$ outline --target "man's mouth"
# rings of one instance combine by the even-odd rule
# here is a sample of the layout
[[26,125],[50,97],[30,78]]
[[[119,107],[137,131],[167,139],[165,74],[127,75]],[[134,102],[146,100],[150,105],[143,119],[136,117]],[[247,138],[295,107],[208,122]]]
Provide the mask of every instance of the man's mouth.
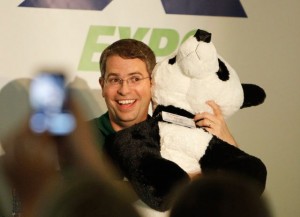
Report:
[[121,105],[129,105],[135,102],[135,100],[118,100],[117,103]]

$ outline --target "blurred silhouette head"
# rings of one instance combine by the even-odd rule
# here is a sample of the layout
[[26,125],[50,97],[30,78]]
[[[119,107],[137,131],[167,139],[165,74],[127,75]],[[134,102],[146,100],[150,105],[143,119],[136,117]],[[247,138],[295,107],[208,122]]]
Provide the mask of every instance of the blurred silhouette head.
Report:
[[66,183],[63,189],[59,194],[52,198],[52,202],[48,202],[48,206],[42,210],[40,217],[97,217],[95,216],[104,217],[140,217],[136,211],[133,207],[127,200],[125,195],[115,189],[109,184],[98,179],[99,178],[94,179],[90,176],[91,177],[78,177],[78,180],[70,183]]
[[20,78],[11,81],[4,85],[0,91],[0,117],[1,121],[0,130],[0,137],[1,139],[10,132],[15,130],[24,120],[27,116],[30,110],[29,102],[28,97],[28,92],[31,79],[25,78]]
[[184,190],[175,203],[170,215],[172,217],[270,217],[271,215],[264,198],[263,198],[254,184],[243,178],[235,176],[212,175],[202,177],[194,181]]

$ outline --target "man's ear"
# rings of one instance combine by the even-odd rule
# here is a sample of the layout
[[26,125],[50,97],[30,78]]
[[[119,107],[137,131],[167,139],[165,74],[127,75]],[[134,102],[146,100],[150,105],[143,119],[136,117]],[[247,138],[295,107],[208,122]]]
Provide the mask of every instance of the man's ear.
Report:
[[104,78],[102,77],[100,77],[99,80],[98,80],[102,90],[101,93],[102,91],[102,95],[104,98],[104,90],[103,92],[104,86]]
[[152,79],[152,74],[149,75],[150,79],[150,86],[152,87],[153,84]]

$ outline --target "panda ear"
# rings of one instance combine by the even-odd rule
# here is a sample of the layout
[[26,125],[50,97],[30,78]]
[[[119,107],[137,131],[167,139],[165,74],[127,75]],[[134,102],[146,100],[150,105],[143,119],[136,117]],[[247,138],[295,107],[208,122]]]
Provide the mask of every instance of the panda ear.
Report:
[[255,106],[259,105],[263,103],[266,97],[266,93],[265,93],[264,89],[263,89],[257,85],[253,84],[242,84],[242,86],[244,93],[244,101],[242,107],[241,105],[241,109],[253,106]]
[[198,42],[202,41],[208,43],[212,42],[211,41],[211,33],[208,32],[204,30],[198,29],[195,34],[194,36],[197,40]]

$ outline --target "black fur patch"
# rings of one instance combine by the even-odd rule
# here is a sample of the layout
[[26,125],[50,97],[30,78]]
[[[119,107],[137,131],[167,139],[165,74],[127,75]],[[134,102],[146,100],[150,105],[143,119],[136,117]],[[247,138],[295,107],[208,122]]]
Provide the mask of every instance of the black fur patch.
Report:
[[201,41],[208,43],[210,43],[211,39],[211,33],[209,33],[203,30],[198,29],[195,34],[194,36],[197,40],[198,42]]
[[174,114],[175,114],[189,118],[193,118],[194,116],[195,115],[183,109],[170,105],[168,106],[158,105],[155,110],[153,114],[153,117],[156,117],[158,115],[163,111],[168,112]]
[[190,181],[188,174],[175,163],[161,157],[160,150],[160,138],[159,133],[158,120],[154,117],[130,127],[117,132],[106,139],[104,149],[116,167],[130,182],[137,195],[147,204],[152,208],[161,211],[165,211],[169,209],[172,203],[173,194],[173,190],[182,184],[187,185]]
[[219,64],[219,68],[218,72],[216,72],[217,75],[220,80],[225,81],[229,80],[229,75],[230,75],[228,70],[225,64],[219,59],[218,60]]
[[225,142],[219,139],[214,135],[206,151],[204,156],[200,160],[201,169],[203,174],[209,174],[213,172],[217,172],[238,174],[247,178],[255,182],[258,186],[260,193],[264,191],[266,183],[267,171],[266,167],[262,161],[258,158],[254,156],[250,155],[236,147]]
[[168,63],[172,65],[176,63],[176,56],[174,56],[174,57],[169,59]]
[[264,89],[263,89],[257,85],[253,84],[247,84],[243,83],[242,86],[244,94],[244,101],[242,106],[241,107],[241,108],[245,108],[253,106],[256,106],[263,103],[266,97],[266,93],[265,93]]

